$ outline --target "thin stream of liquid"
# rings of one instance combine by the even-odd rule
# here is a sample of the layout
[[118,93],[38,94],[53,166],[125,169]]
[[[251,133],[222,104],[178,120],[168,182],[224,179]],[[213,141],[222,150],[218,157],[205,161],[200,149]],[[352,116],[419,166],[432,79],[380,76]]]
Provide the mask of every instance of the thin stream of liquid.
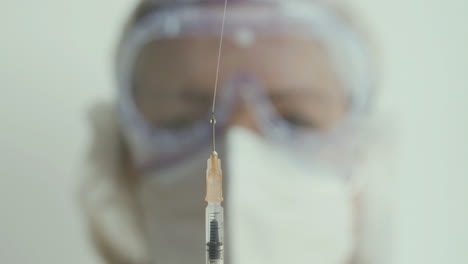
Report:
[[216,120],[215,117],[215,111],[216,99],[218,84],[219,72],[221,55],[222,51],[223,40],[224,30],[225,21],[227,5],[227,0],[225,0],[224,7],[222,23],[220,38],[218,53],[218,55],[216,73],[214,91],[213,97],[212,108],[212,114],[210,122],[212,125],[212,146],[213,152],[216,152],[215,129]]

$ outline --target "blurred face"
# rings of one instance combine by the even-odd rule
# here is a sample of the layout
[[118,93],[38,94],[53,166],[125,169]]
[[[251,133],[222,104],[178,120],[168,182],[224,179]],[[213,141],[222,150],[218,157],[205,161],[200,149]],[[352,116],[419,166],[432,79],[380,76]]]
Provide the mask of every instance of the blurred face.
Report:
[[[320,42],[304,38],[280,37],[257,38],[251,45],[241,45],[231,39],[225,39],[219,75],[219,99],[228,87],[223,84],[242,73],[247,73],[261,80],[264,95],[282,118],[293,126],[323,132],[334,128],[345,116],[347,109],[347,100],[325,50]],[[133,93],[137,107],[147,121],[156,126],[175,131],[189,130],[201,121],[208,126],[213,95],[219,42],[219,38],[189,38],[191,39],[161,40],[151,42],[143,48],[137,59],[133,83]],[[179,161],[172,171],[154,170],[152,175],[157,177],[147,177],[148,181],[143,181],[140,196],[147,216],[149,234],[153,234],[151,243],[155,256],[162,259],[170,259],[180,263],[186,262],[178,251],[182,248],[190,261],[203,257],[203,251],[199,250],[199,241],[203,235],[203,210],[204,202],[202,198],[205,191],[205,180],[203,176],[206,169],[207,152],[200,155],[191,154],[190,160]],[[228,126],[242,126],[261,133],[256,116],[249,104],[261,104],[261,102],[239,99],[229,117]],[[238,205],[241,195],[237,195],[234,185],[259,186],[264,174],[257,172],[254,178],[244,183],[242,178],[228,170],[224,174],[224,186],[225,194],[231,192],[235,196],[227,198],[226,211],[244,208],[245,204]],[[236,153],[233,146],[240,146],[227,139],[229,150],[220,152],[224,163],[232,165],[241,170],[246,164],[234,164]],[[271,187],[253,192],[260,197],[267,196],[273,204],[279,197],[270,197],[271,192],[276,193],[275,188]],[[236,224],[242,221],[227,220],[226,235],[231,240],[230,232],[236,232]],[[281,167],[273,167],[268,174],[270,181],[282,175]],[[284,194],[291,190],[298,190],[298,186],[290,186],[288,181],[283,181],[282,197],[289,197]],[[249,160],[255,160],[255,147],[241,156]],[[292,194],[293,205],[301,202],[310,206],[309,199],[298,199]],[[268,213],[257,208],[256,219],[268,218]],[[158,179],[184,179],[171,181],[172,184],[161,184]],[[232,95],[241,98],[245,90],[237,89],[237,94]],[[269,168],[273,165],[267,157],[263,165]],[[222,108],[223,101],[218,99],[217,109]],[[310,182],[306,182],[304,189],[313,186]],[[149,184],[149,179],[153,179],[157,184]],[[279,229],[272,229],[271,237]],[[247,137],[237,143],[246,142]],[[230,245],[225,252],[231,252]],[[257,146],[252,142],[247,146]],[[257,195],[251,194],[253,200]],[[315,177],[304,177],[311,180]]]
[[[292,125],[318,131],[326,131],[335,127],[345,116],[347,109],[347,98],[331,65],[331,61],[322,43],[309,38],[285,36],[258,37],[254,42],[244,45],[229,38],[224,41],[220,66],[218,96],[223,93],[223,84],[238,73],[250,73],[262,81],[263,92],[283,119]],[[149,43],[143,48],[136,62],[134,78],[134,95],[136,104],[139,110],[147,120],[156,126],[175,130],[188,129],[193,124],[201,120],[208,120],[213,95],[219,42],[218,38],[201,38],[156,40]],[[246,126],[255,130],[256,122],[252,112],[242,103],[238,103],[228,123]]]

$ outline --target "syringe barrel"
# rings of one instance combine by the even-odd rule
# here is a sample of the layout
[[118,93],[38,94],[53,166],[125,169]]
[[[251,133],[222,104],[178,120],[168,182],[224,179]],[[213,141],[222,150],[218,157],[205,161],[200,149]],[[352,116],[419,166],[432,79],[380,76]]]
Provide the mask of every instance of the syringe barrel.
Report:
[[224,215],[223,208],[220,203],[208,203],[206,210],[206,264],[223,264],[224,260]]

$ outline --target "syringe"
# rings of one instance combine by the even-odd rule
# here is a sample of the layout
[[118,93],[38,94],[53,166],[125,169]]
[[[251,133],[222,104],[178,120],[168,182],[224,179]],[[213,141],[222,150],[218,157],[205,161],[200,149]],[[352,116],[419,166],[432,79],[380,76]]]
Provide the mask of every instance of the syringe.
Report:
[[206,208],[206,264],[223,264],[224,260],[224,213],[221,204],[223,200],[222,191],[222,175],[220,159],[219,160],[217,154],[214,150],[207,162],[207,168],[206,181],[207,191],[205,200],[209,203]]
[[223,40],[224,28],[227,5],[227,0],[225,0],[219,47],[214,90],[212,108],[212,117],[210,121],[212,125],[212,152],[207,162],[206,185],[207,186],[205,199],[208,204],[206,208],[206,264],[224,264],[224,213],[221,204],[223,200],[222,189],[222,176],[221,163],[216,151],[215,131],[215,126],[216,122],[215,115],[216,96],[217,92],[220,63]]

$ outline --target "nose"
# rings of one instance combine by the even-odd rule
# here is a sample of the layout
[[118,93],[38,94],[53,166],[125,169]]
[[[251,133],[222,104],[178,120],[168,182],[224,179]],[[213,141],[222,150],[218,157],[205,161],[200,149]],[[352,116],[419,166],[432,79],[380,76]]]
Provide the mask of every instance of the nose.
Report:
[[248,129],[258,134],[261,134],[261,130],[259,126],[258,118],[253,108],[252,104],[255,100],[252,101],[255,97],[252,92],[262,86],[262,82],[257,78],[257,76],[247,72],[240,72],[236,72],[236,73],[227,80],[226,89],[233,93],[231,99],[235,97],[235,105],[232,110],[230,118],[226,126],[228,129],[235,126]]
[[257,122],[255,114],[245,103],[246,102],[241,101],[241,102],[234,110],[231,117],[229,123],[228,121],[227,127],[228,129],[235,126],[242,127],[250,130],[256,133],[260,134],[260,129]]

